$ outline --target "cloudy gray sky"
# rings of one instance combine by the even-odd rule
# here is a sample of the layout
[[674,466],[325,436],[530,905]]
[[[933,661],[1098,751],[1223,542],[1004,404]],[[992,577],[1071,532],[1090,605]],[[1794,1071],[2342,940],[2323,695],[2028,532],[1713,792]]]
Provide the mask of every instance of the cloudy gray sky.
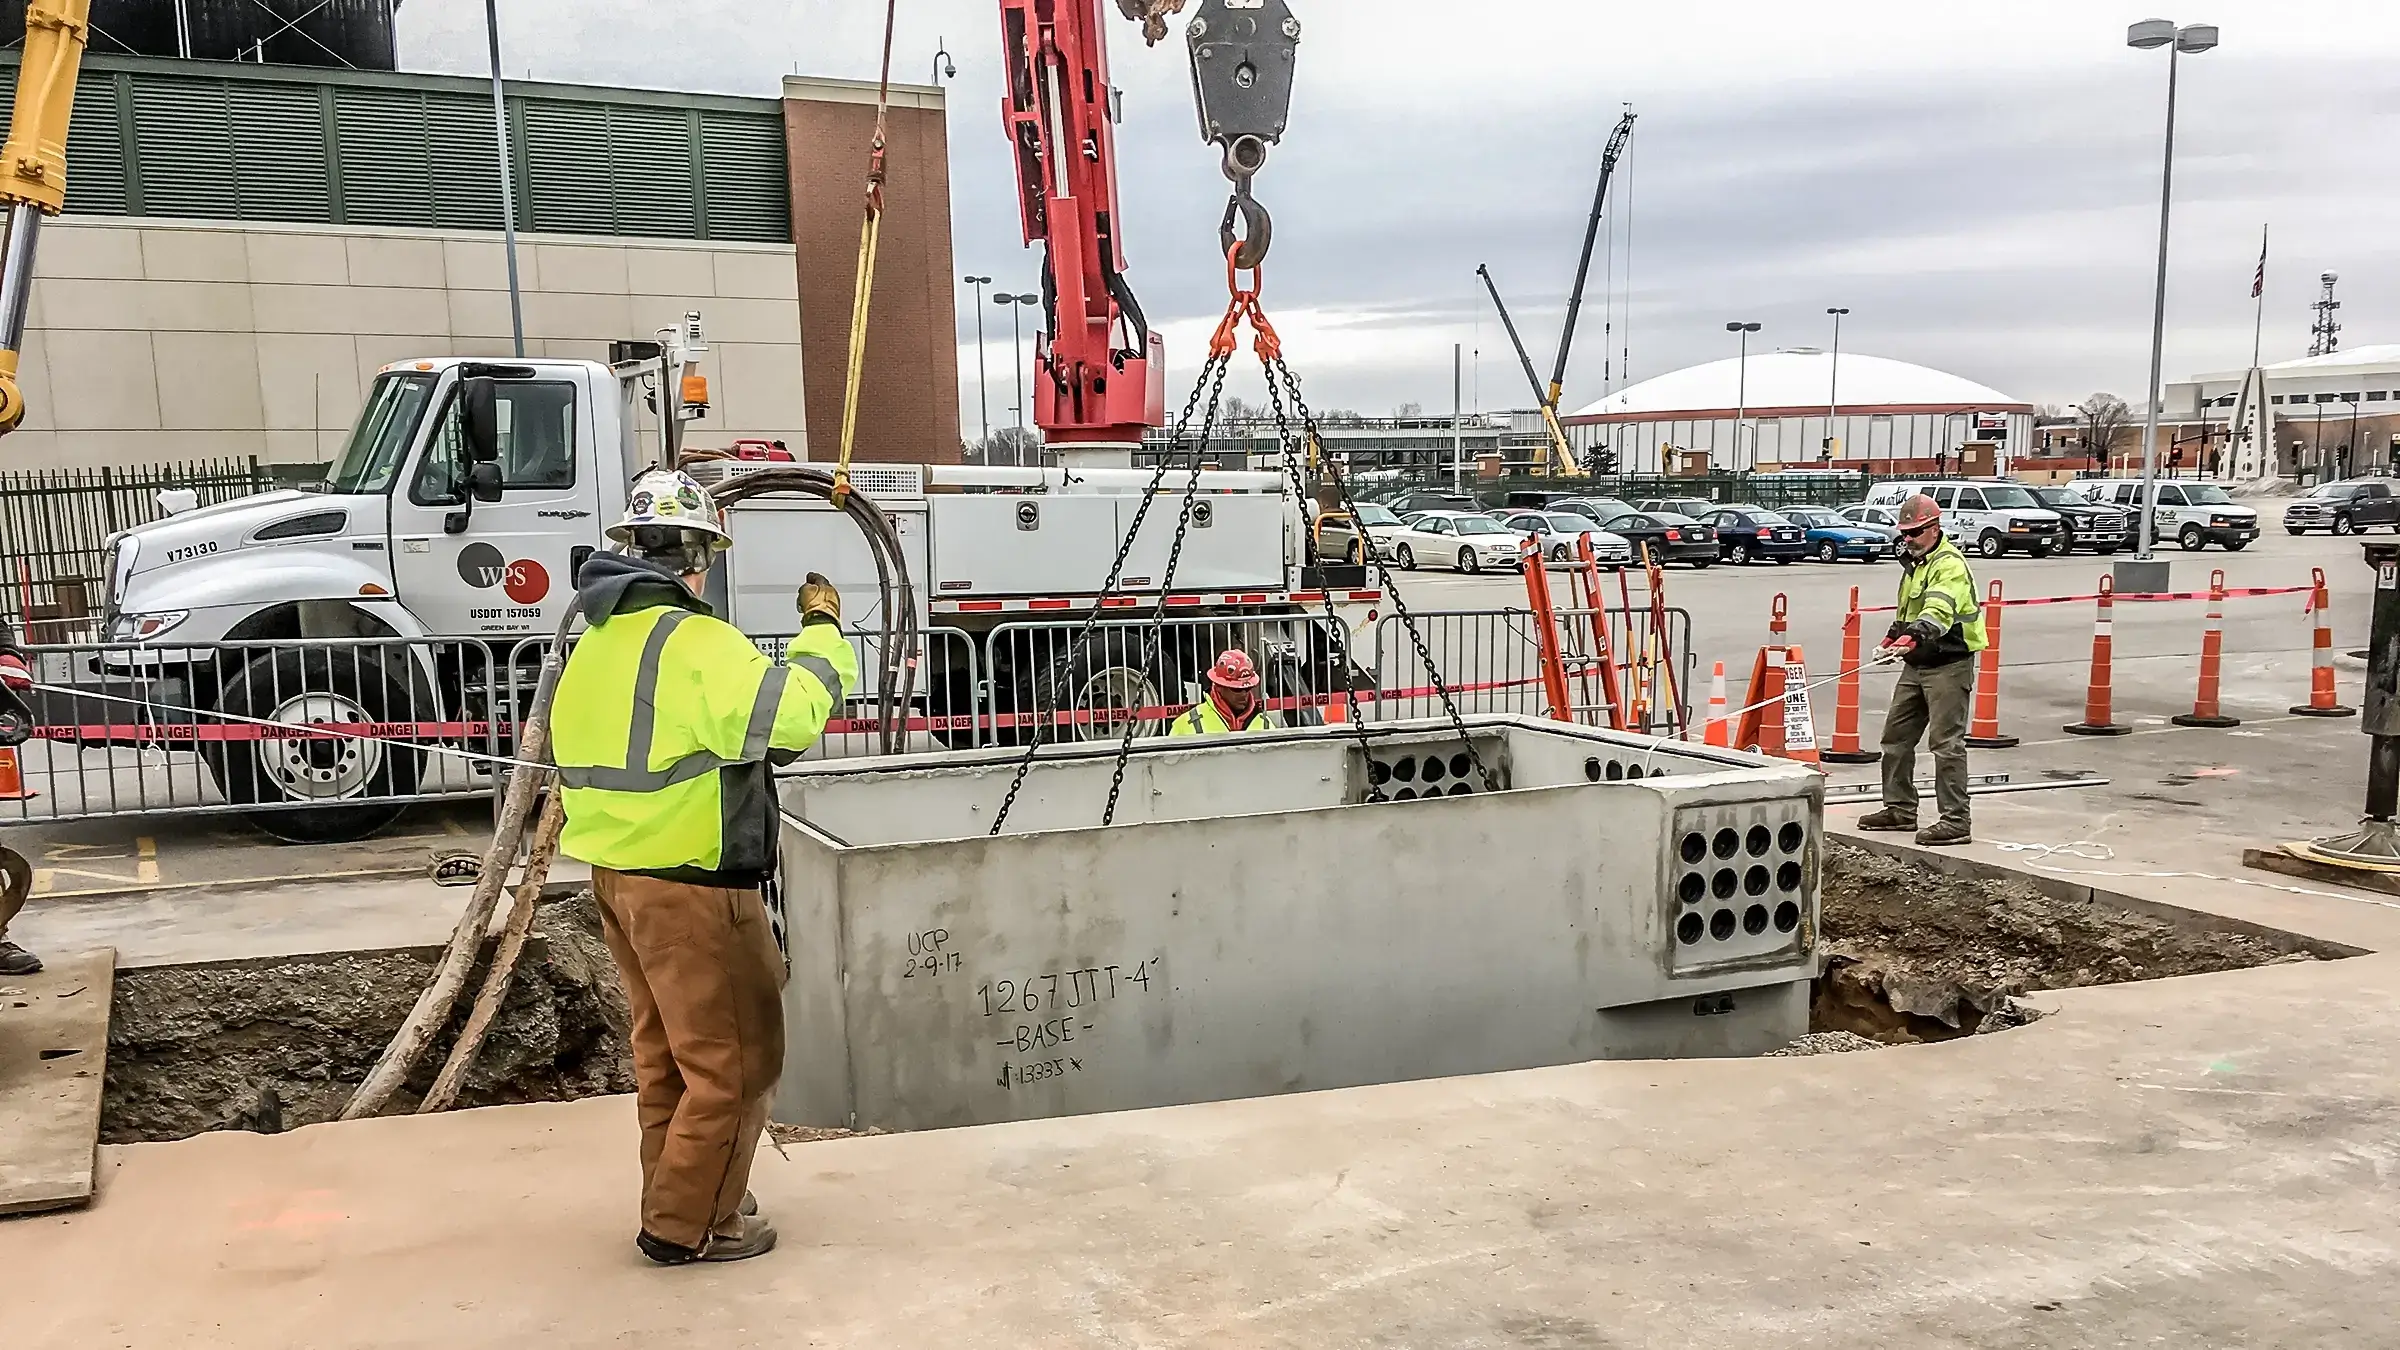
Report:
[[[1473,272],[1492,265],[1547,375],[1602,142],[1624,101],[1642,116],[1614,204],[1632,259],[1604,303],[1598,262],[1569,380],[1569,406],[1597,399],[1626,354],[1634,379],[1731,353],[1727,319],[1762,321],[1764,345],[1825,345],[1827,305],[1848,305],[1843,347],[1946,368],[2034,401],[2068,401],[2105,388],[2139,401],[2146,373],[2166,55],[2124,48],[2125,24],[2157,12],[2122,0],[1837,0],[1629,5],[1606,0],[1291,0],[1307,26],[1291,131],[1257,188],[1278,219],[1267,301],[1315,404],[1384,414],[1406,400],[1447,410],[1452,343],[1478,348],[1482,405],[1524,406],[1528,393]],[[2400,141],[2400,5],[2387,0],[2198,0],[2174,19],[2220,24],[2224,46],[2184,61],[2167,376],[2247,364],[2259,228],[2273,225],[2265,346],[2268,360],[2304,355],[2318,273],[2341,272],[2347,345],[2400,340],[2400,194],[2384,159]],[[884,7],[868,0],[500,0],[510,75],[772,96],[783,72],[873,78]],[[1112,16],[1116,81],[1127,93],[1120,146],[1132,278],[1170,340],[1172,394],[1190,379],[1224,293],[1213,244],[1226,185],[1194,128],[1180,36],[1152,51]],[[1030,289],[1039,270],[1019,238],[1008,149],[998,130],[998,22],[993,0],[901,0],[895,77],[923,81],[944,40],[960,71],[949,87],[957,267]],[[472,0],[409,0],[400,12],[404,67],[481,72],[482,8]],[[963,392],[968,434],[976,427],[973,306],[961,302]],[[993,418],[1006,421],[1012,358],[992,324]],[[1602,324],[1618,330],[1604,368]]]

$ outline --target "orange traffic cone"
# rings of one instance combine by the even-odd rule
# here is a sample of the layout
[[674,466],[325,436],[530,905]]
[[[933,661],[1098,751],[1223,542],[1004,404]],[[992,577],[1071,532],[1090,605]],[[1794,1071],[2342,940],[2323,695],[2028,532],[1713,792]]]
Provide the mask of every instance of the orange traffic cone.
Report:
[[2020,744],[2020,738],[2004,735],[1999,730],[1998,712],[2001,653],[2002,583],[1996,579],[1989,584],[1985,609],[1985,623],[1988,645],[1981,655],[1973,695],[1973,713],[1967,744],[1972,747],[1989,749],[2012,748]]
[[2202,728],[2226,728],[2240,725],[2240,719],[2222,715],[2220,704],[2222,641],[2222,611],[2225,594],[2225,573],[2220,569],[2212,573],[2207,626],[2204,632],[2198,685],[2193,712],[2169,719],[2178,726]]
[[1844,626],[1840,676],[1836,699],[1836,722],[1831,747],[1822,755],[1823,761],[1846,764],[1865,764],[1880,761],[1880,751],[1865,751],[1861,745],[1860,730],[1863,674],[1861,620],[1858,587],[1850,590],[1850,603]]
[[1727,694],[1725,665],[1721,660],[1713,663],[1711,686],[1704,729],[1704,744],[1716,747],[1730,747],[1730,727],[1727,720]]
[[0,801],[17,801],[28,800],[38,797],[39,793],[27,787],[24,782],[16,749],[12,747],[0,747]]
[[1820,761],[1813,712],[1809,698],[1808,679],[1803,648],[1794,644],[1786,654],[1783,701],[1782,705],[1784,757],[1813,765]]
[[2335,681],[2333,636],[2329,612],[2330,598],[2324,571],[2320,568],[2313,571],[2314,590],[2310,607],[2316,620],[2312,650],[2311,695],[2308,703],[2289,708],[2292,715],[2328,718],[2356,716],[2356,709],[2339,705]]
[[2066,725],[2063,730],[2071,734],[2093,736],[2117,736],[2131,734],[2131,726],[2113,723],[2113,578],[2104,575],[2100,580],[2087,695],[2086,717],[2082,723]]

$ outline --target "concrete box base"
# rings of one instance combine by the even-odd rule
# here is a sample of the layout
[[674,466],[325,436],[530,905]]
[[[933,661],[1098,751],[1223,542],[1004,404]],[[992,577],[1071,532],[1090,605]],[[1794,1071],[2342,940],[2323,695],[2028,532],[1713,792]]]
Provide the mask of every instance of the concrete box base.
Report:
[[1017,765],[1014,751],[805,765],[783,780],[784,862],[793,971],[786,997],[790,1049],[775,1118],[807,1125],[922,1129],[1478,1073],[1595,1059],[1754,1054],[1804,1033],[1815,960],[1821,778],[1797,764],[1531,719],[1472,717],[1468,743],[1440,721],[1372,726],[1365,749],[1349,727],[1139,743],[1126,767],[1116,825],[1097,828],[1115,764],[1114,746],[1050,748],[1036,760],[1001,835],[988,833]]

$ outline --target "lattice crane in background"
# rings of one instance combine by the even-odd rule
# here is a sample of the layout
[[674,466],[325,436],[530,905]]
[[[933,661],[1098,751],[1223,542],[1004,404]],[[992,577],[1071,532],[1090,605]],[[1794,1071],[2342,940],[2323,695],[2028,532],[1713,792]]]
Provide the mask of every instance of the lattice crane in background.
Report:
[[1565,474],[1575,465],[1559,416],[1564,384],[1590,268],[1613,176],[1631,136],[1637,115],[1628,107],[1616,125],[1603,151],[1596,192],[1549,384],[1544,387],[1487,265],[1477,267],[1522,365],[1543,416],[1550,443],[1545,465],[1552,474]]

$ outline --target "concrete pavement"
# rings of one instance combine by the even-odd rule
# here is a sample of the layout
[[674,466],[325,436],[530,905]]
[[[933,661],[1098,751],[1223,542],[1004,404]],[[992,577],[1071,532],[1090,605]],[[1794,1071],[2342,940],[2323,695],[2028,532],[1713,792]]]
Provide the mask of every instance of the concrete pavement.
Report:
[[[1799,1059],[1612,1063],[1114,1115],[800,1145],[762,1158],[755,1189],[785,1234],[781,1252],[743,1266],[657,1271],[634,1255],[635,1127],[623,1098],[106,1149],[101,1199],[89,1212],[0,1224],[0,1267],[11,1271],[11,1334],[43,1346],[574,1346],[656,1341],[731,1347],[1033,1346],[2084,1347],[2111,1345],[2365,1347],[2400,1341],[2400,1318],[2382,1292],[2400,1271],[2396,1195],[2400,957],[2377,955],[2039,996],[2052,1015],[2023,1030],[1936,1045]],[[2400,909],[2265,892],[2307,931],[2388,950],[2400,937]],[[2126,888],[2203,910],[2257,900],[2206,882],[2134,880]]]

